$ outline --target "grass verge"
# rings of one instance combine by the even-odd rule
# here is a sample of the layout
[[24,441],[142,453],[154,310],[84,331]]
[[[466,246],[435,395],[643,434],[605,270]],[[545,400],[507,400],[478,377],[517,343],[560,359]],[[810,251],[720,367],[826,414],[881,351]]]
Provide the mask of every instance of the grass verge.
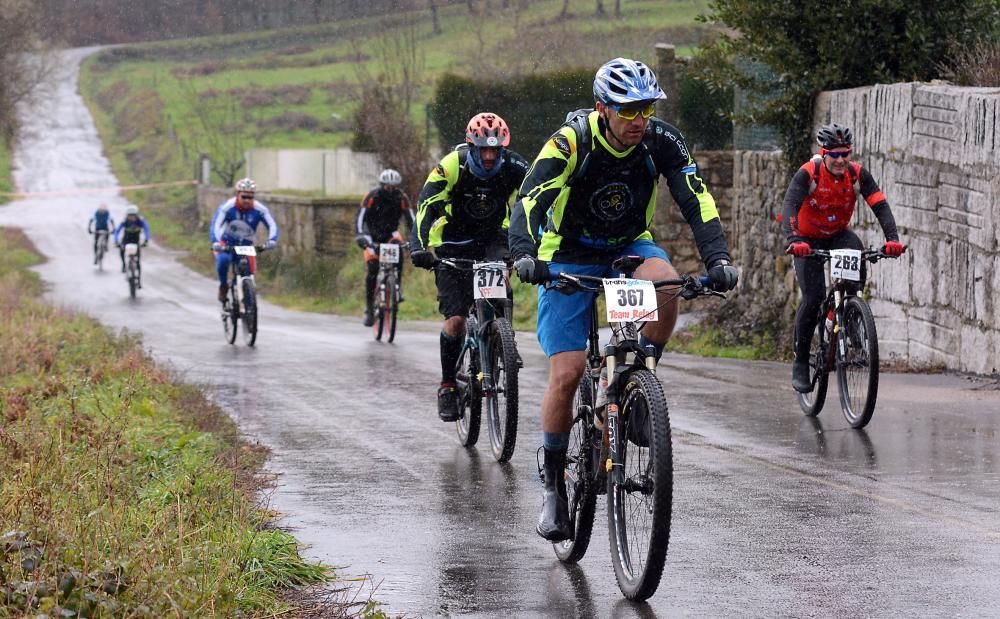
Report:
[[[87,317],[44,305],[38,298],[42,283],[26,268],[40,260],[21,232],[7,229],[0,234],[0,332],[18,335],[0,339],[0,510],[0,615],[164,617],[169,616],[272,616],[279,613],[296,614],[301,605],[289,601],[289,591],[328,581],[334,576],[330,567],[302,560],[295,538],[269,525],[273,515],[255,502],[263,486],[258,474],[266,450],[242,441],[231,419],[193,387],[179,383],[146,356],[139,341],[130,335],[115,336]],[[377,605],[368,601],[353,604],[330,600],[324,611],[327,615],[378,614]]]

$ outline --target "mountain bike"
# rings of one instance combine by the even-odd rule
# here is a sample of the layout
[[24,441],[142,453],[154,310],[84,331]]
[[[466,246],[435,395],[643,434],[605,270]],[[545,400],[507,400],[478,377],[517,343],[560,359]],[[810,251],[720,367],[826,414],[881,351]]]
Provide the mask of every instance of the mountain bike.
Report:
[[801,408],[807,416],[817,416],[824,406],[830,372],[836,371],[842,412],[852,428],[859,429],[867,425],[872,418],[877,398],[879,375],[879,354],[876,328],[871,309],[862,297],[856,294],[857,284],[866,280],[867,264],[886,258],[894,258],[879,250],[836,249],[830,250],[815,249],[806,257],[830,263],[827,275],[828,293],[818,312],[817,326],[813,335],[809,356],[811,392],[797,394]]
[[230,265],[227,302],[223,305],[222,316],[226,339],[229,344],[235,343],[239,323],[242,322],[244,343],[248,346],[254,346],[256,340],[258,327],[258,308],[254,274],[249,259],[266,250],[266,246],[242,245],[230,245],[220,249],[233,255]]
[[95,254],[94,263],[98,266],[99,270],[103,271],[103,259],[108,249],[109,230],[104,229],[102,230],[97,230],[93,233],[97,235],[94,253]]
[[509,295],[509,261],[478,261],[467,259],[447,258],[438,260],[435,268],[447,268],[463,271],[471,271],[474,291],[474,301],[467,318],[464,342],[457,365],[456,386],[459,393],[460,418],[455,425],[460,442],[467,447],[475,445],[479,437],[483,404],[484,399],[492,454],[498,463],[510,460],[515,447],[518,418],[518,374],[521,364],[510,320],[513,305]]
[[139,247],[139,243],[125,243],[124,250],[126,261],[126,278],[129,288],[130,297],[135,299],[137,289],[141,289],[141,269]]
[[[570,539],[552,544],[556,555],[563,563],[576,563],[585,555],[591,538],[598,494],[606,494],[610,549],[617,582],[626,599],[644,601],[656,591],[665,565],[671,524],[673,472],[671,434],[668,408],[662,385],[655,375],[655,354],[652,346],[639,346],[640,323],[658,318],[657,289],[666,288],[685,299],[711,295],[725,297],[709,288],[709,278],[688,276],[654,281],[632,279],[635,269],[645,260],[640,256],[628,256],[617,259],[611,267],[623,277],[607,278],[561,273],[548,285],[567,293],[576,291],[593,292],[586,367],[573,403],[574,418],[565,468],[571,535]],[[603,291],[612,335],[611,343],[601,349],[598,327],[598,296]],[[607,404],[603,413],[594,407],[603,366],[607,368]]]
[[372,308],[374,316],[373,331],[375,340],[381,340],[383,333],[386,333],[386,341],[390,343],[394,341],[397,322],[398,305],[401,298],[401,292],[399,280],[400,256],[402,250],[408,248],[408,244],[402,243],[386,242],[388,243],[374,243],[369,246],[379,255],[379,268],[377,276]]

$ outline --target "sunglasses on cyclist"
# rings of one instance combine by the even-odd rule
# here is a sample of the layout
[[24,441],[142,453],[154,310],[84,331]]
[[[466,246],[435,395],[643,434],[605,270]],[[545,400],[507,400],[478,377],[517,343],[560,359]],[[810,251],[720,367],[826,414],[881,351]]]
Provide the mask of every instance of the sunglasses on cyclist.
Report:
[[824,153],[825,156],[829,156],[834,159],[842,158],[849,158],[852,154],[852,150],[842,151],[835,151],[825,150]]
[[253,194],[242,194],[237,197],[241,200],[247,200],[251,201],[255,198]]
[[646,106],[641,108],[626,108],[621,105],[614,105],[610,106],[621,119],[631,121],[641,114],[644,119],[648,119],[655,113],[655,104],[651,103]]

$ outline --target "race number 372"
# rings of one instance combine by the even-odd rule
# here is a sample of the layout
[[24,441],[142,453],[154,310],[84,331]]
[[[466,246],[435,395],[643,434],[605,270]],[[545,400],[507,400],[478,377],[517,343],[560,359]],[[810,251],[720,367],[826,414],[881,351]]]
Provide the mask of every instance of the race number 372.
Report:
[[637,322],[658,320],[658,315],[656,293],[652,282],[645,280],[622,278],[618,279],[605,279],[603,283],[605,292],[607,315],[608,322],[623,322],[628,321]]

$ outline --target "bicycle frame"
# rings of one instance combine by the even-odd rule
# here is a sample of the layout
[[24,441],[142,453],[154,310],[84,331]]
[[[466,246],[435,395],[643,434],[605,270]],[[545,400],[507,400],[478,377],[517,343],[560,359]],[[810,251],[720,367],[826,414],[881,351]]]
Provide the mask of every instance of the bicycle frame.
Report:
[[[886,256],[880,250],[862,250],[861,255],[861,261],[859,266],[860,278],[857,292],[848,280],[832,277],[830,268],[825,268],[825,280],[827,288],[827,294],[819,309],[817,326],[828,318],[832,310],[834,316],[832,332],[829,333],[830,339],[821,345],[825,363],[825,371],[830,372],[836,370],[839,335],[843,328],[844,322],[844,301],[851,296],[855,296],[860,289],[860,282],[867,282],[867,262],[874,262]],[[827,263],[832,257],[829,251],[817,249],[810,256]],[[818,379],[814,377],[814,386]]]
[[[603,362],[599,352],[598,311],[599,297],[603,291],[604,278],[562,273],[556,286],[568,284],[576,289],[595,293],[591,302],[591,318],[588,339],[587,355],[590,378],[596,381],[595,373],[599,373],[602,362],[608,369],[607,404],[602,440],[610,451],[604,465],[605,471],[610,474],[613,483],[620,484],[625,481],[619,434],[620,428],[619,408],[620,402],[619,386],[625,383],[626,374],[640,366],[654,372],[656,361],[653,346],[642,347],[639,343],[638,330],[635,321],[612,323],[612,342],[604,347]],[[680,295],[684,295],[684,290],[692,290],[692,297],[701,294],[713,294],[724,296],[707,288],[709,279],[684,276],[676,279],[660,280],[652,282],[654,288],[673,286],[681,287]],[[621,268],[615,267],[627,278],[631,278],[640,263],[625,262]],[[632,361],[627,361],[630,352],[633,356]],[[597,425],[596,414],[593,422]]]

